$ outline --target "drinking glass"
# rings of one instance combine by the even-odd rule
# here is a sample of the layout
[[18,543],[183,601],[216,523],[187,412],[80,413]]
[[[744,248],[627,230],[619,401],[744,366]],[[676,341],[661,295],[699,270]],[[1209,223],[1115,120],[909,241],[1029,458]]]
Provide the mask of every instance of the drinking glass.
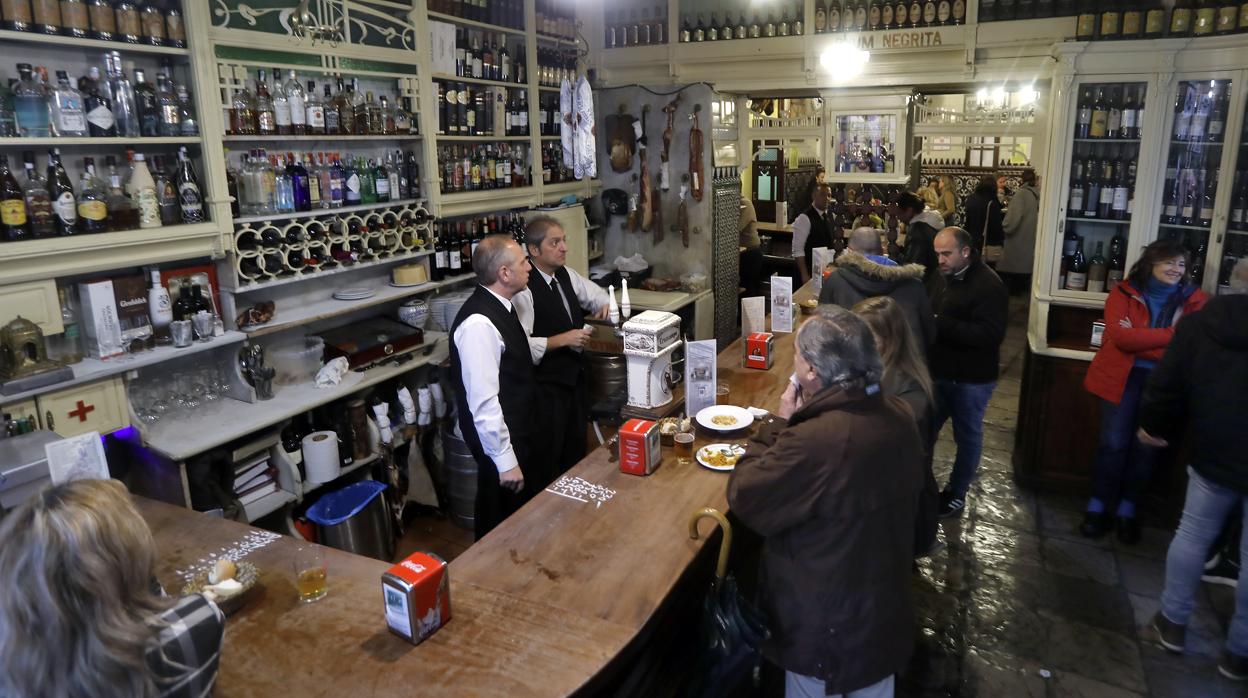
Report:
[[293,559],[293,569],[296,579],[296,585],[301,603],[311,603],[325,597],[327,593],[327,567],[323,549],[314,545],[306,545],[298,548]]
[[673,438],[678,465],[687,465],[691,463],[693,459],[693,450],[694,434],[690,432],[682,432],[674,435]]
[[730,389],[728,383],[724,381],[717,381],[716,404],[721,405],[726,405],[730,404]]

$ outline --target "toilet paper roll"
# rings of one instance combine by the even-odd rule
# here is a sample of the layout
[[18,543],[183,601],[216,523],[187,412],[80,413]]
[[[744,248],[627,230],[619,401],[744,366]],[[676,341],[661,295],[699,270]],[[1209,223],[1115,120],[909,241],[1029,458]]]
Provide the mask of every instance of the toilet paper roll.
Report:
[[308,482],[313,483],[321,483],[330,481],[338,477],[340,473],[340,464],[337,433],[330,431],[317,431],[306,436],[302,441],[302,448],[305,470]]

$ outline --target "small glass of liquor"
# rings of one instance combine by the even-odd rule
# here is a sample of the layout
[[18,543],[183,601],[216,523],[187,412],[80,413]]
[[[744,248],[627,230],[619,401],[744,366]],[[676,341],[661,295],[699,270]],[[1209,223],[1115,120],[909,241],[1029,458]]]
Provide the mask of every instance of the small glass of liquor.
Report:
[[327,593],[327,568],[323,548],[314,545],[300,546],[293,557],[293,568],[296,578],[296,585],[301,603],[309,603],[317,601],[325,597]]

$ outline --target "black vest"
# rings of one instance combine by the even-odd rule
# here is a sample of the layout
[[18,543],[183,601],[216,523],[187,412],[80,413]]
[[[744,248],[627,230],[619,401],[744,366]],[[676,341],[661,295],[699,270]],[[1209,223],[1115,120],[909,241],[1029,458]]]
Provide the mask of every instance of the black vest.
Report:
[[813,205],[807,208],[803,213],[808,219],[810,223],[810,229],[804,246],[804,263],[809,274],[813,266],[812,249],[819,247],[833,248],[832,241],[831,228],[824,216],[820,215]]
[[[534,322],[531,337],[551,337],[570,330],[585,327],[584,313],[572,289],[570,274],[565,267],[560,267],[554,274],[571,315],[570,319],[563,301],[537,269],[530,272],[528,285],[533,297]],[[573,387],[578,383],[583,366],[583,354],[568,347],[546,352],[536,369],[538,380],[544,383],[554,383]]]
[[[454,341],[455,332],[466,318],[474,314],[484,315],[502,335],[504,346],[499,368],[499,398],[504,420],[513,443],[529,440],[531,430],[531,416],[537,395],[535,379],[527,336],[519,321],[485,288],[478,285],[457,315],[450,329],[451,340],[450,347],[451,372],[454,380],[459,425],[465,441],[479,462],[492,462],[484,453],[469,407],[463,381],[458,347]],[[473,350],[487,351],[483,348]]]

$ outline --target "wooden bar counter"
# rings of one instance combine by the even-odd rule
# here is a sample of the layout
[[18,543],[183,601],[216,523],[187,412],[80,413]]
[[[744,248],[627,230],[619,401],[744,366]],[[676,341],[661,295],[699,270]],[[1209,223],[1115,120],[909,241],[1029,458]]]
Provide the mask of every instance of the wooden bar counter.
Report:
[[[559,696],[573,694],[627,694],[647,691],[621,676],[636,672],[648,644],[661,641],[673,627],[663,620],[676,612],[695,613],[709,582],[719,536],[709,536],[713,525],[703,522],[699,540],[689,539],[689,515],[705,506],[726,511],[726,474],[693,465],[679,466],[670,447],[664,447],[662,465],[648,478],[622,474],[606,448],[596,449],[566,474],[615,491],[607,501],[584,501],[544,491],[450,564],[452,620],[423,644],[414,647],[388,631],[383,614],[380,577],[389,564],[327,548],[329,596],[312,604],[298,603],[291,560],[299,542],[284,536],[247,555],[260,571],[262,588],[227,623],[217,696],[358,696]],[[244,538],[253,528],[140,498],[139,507],[157,538],[160,580],[171,592],[183,586],[177,572]],[[792,369],[793,334],[778,334],[772,370],[742,369],[740,339],[720,354],[719,379],[729,383],[731,404],[775,410]],[[698,433],[696,445],[712,442],[709,434]]]

